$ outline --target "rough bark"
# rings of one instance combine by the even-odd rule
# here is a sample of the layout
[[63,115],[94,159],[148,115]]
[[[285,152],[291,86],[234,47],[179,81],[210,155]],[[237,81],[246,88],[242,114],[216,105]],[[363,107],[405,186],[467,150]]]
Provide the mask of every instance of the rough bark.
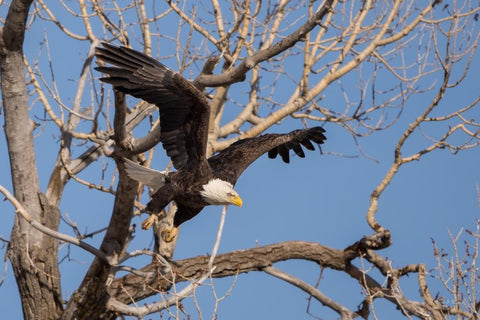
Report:
[[[28,102],[24,72],[23,52],[22,48],[27,17],[32,0],[18,0],[12,2],[0,38],[0,49],[1,53],[0,62],[3,106],[5,113],[5,132],[8,146],[14,192],[15,197],[22,203],[34,219],[55,230],[57,230],[60,216],[57,208],[49,205],[45,197],[40,190],[37,173],[33,139],[34,124],[29,117]],[[57,256],[57,241],[35,230],[17,215],[13,228],[8,250],[8,255],[12,264],[20,294],[25,319],[57,319],[62,309],[62,301]]]
[[[106,311],[106,306],[109,296],[107,292],[107,284],[112,280],[115,274],[112,269],[112,265],[116,265],[125,251],[131,236],[130,222],[133,216],[133,207],[138,187],[138,182],[131,180],[125,173],[122,160],[117,160],[117,166],[120,170],[120,177],[117,189],[112,215],[104,238],[100,248],[107,255],[107,261],[101,259],[97,257],[91,265],[78,290],[72,295],[62,316],[62,319],[96,319],[101,318]],[[117,146],[123,146],[128,137],[117,132],[125,132],[125,122],[126,112],[115,112],[115,141]],[[116,110],[125,110],[126,106],[123,94],[116,94]]]
[[[271,266],[278,262],[295,259],[307,260],[317,264],[322,268],[327,268],[347,273],[354,280],[371,293],[373,297],[368,297],[359,305],[359,309],[354,312],[336,303],[316,289],[311,289],[317,294],[323,296],[319,300],[342,315],[342,319],[349,319],[360,316],[368,319],[369,307],[373,299],[382,297],[394,304],[407,316],[414,315],[422,319],[428,318],[429,311],[425,307],[423,303],[411,300],[398,293],[398,288],[392,282],[386,287],[357,267],[352,264],[352,260],[363,257],[376,266],[385,276],[390,275],[396,284],[401,277],[411,272],[418,272],[418,265],[410,265],[405,268],[397,269],[392,268],[388,261],[375,253],[372,249],[379,249],[390,243],[390,234],[386,232],[379,234],[365,237],[343,250],[330,248],[317,243],[298,241],[283,242],[270,245],[243,250],[234,251],[216,256],[213,263],[215,268],[211,275],[212,278],[232,277],[242,273],[257,271],[272,274],[272,270],[276,270],[286,276],[286,274]],[[210,256],[198,256],[182,260],[167,262],[162,259],[156,259],[150,264],[136,272],[115,280],[108,289],[109,295],[114,298],[109,301],[108,306],[109,312],[103,315],[107,319],[115,319],[118,314],[116,307],[122,304],[128,305],[135,301],[139,301],[153,295],[171,290],[173,283],[197,280],[207,273]],[[301,281],[294,277],[290,277],[295,281]],[[302,289],[303,285],[294,285]]]
[[[253,271],[261,271],[277,262],[294,259],[301,259],[311,261],[336,270],[345,270],[352,256],[344,251],[327,247],[317,243],[298,241],[290,241],[244,250],[240,250],[218,255],[213,262],[215,269],[211,277],[218,278],[232,276]],[[166,291],[171,288],[173,279],[171,272],[163,272],[168,268],[155,261],[140,270],[139,274],[131,274],[114,281],[108,291],[111,296],[124,303],[129,303],[133,300],[137,301],[158,293],[160,291]],[[198,278],[206,271],[210,256],[198,256],[192,258],[170,262],[175,274],[175,282],[181,282]]]
[[138,183],[122,175],[119,182],[112,216],[104,239],[100,249],[106,253],[108,262],[99,258],[95,258],[78,290],[72,295],[62,316],[61,319],[99,319],[106,310],[106,303],[109,297],[106,290],[109,277],[113,277],[111,265],[116,264],[118,260],[124,252],[130,238],[130,221],[133,216],[133,204],[135,196],[135,191],[138,187]]
[[[94,1],[94,12],[90,14],[83,1],[79,2],[87,36],[77,36],[52,16],[47,17],[68,35],[79,40],[90,40],[90,52],[83,66],[75,99],[55,122],[61,135],[61,148],[45,194],[39,189],[32,131],[34,127],[29,115],[22,48],[28,12],[33,0],[12,0],[0,34],[0,59],[2,94],[5,113],[5,126],[15,195],[35,221],[57,231],[60,215],[58,208],[66,183],[102,155],[115,159],[120,175],[117,189],[113,191],[113,179],[109,190],[100,188],[116,195],[110,222],[100,249],[87,250],[96,256],[81,284],[66,305],[62,300],[58,264],[57,240],[39,232],[17,215],[10,239],[8,252],[18,284],[26,319],[114,319],[123,315],[145,316],[132,310],[143,304],[142,300],[155,295],[179,300],[183,297],[171,292],[162,296],[159,292],[173,291],[172,284],[207,278],[234,277],[241,273],[256,271],[279,278],[302,290],[344,319],[369,318],[375,299],[386,299],[408,318],[444,319],[447,314],[473,319],[478,313],[478,301],[468,314],[458,306],[447,306],[439,296],[432,295],[427,285],[425,266],[420,264],[394,268],[392,261],[374,252],[391,246],[390,233],[375,221],[379,198],[400,166],[436,149],[446,148],[456,152],[478,146],[478,123],[467,120],[478,100],[445,116],[429,118],[430,113],[444,96],[446,89],[457,85],[448,82],[453,65],[462,59],[464,53],[455,49],[456,38],[463,37],[460,17],[471,15],[474,22],[478,19],[477,7],[466,13],[457,10],[455,2],[444,8],[456,13],[437,21],[428,15],[439,1],[431,1],[424,9],[406,6],[399,0],[390,2],[383,14],[374,1],[352,3],[349,21],[342,2],[326,0],[316,12],[313,0],[309,2],[308,19],[295,30],[281,29],[286,0],[269,8],[270,22],[263,20],[251,2],[233,6],[235,21],[226,34],[219,1],[211,1],[220,39],[207,33],[217,34],[214,29],[204,28],[171,1],[166,2],[183,19],[179,27],[186,21],[192,32],[185,47],[176,39],[177,53],[185,52],[180,73],[201,55],[192,47],[195,31],[216,46],[222,58],[210,58],[194,83],[201,91],[209,86],[217,87],[212,104],[209,133],[209,153],[222,150],[238,139],[256,136],[288,116],[316,121],[336,123],[347,129],[355,138],[388,128],[400,117],[401,111],[393,122],[383,121],[385,112],[374,127],[371,115],[396,105],[404,106],[404,101],[413,95],[415,83],[424,77],[437,72],[435,67],[408,78],[399,71],[410,74],[409,67],[395,67],[396,56],[389,53],[396,41],[395,49],[400,50],[430,27],[445,35],[446,40],[438,40],[433,32],[435,60],[428,59],[429,51],[421,54],[418,65],[433,63],[444,68],[444,80],[441,90],[423,115],[413,121],[395,147],[395,159],[390,170],[372,194],[367,216],[369,224],[378,233],[364,238],[343,250],[333,249],[312,242],[291,241],[209,256],[199,256],[170,262],[176,243],[161,243],[160,228],[155,229],[156,244],[153,252],[142,252],[154,257],[152,262],[139,270],[131,269],[123,259],[131,234],[131,222],[135,197],[142,194],[137,183],[125,176],[122,159],[148,151],[159,143],[159,121],[143,138],[136,138],[131,131],[157,107],[143,104],[127,110],[123,94],[115,94],[115,117],[112,130],[108,111],[104,123],[96,122],[104,109],[104,92],[100,93],[92,109],[95,113],[91,132],[85,133],[76,126],[92,121],[83,99],[94,50],[98,43],[95,29],[99,18],[103,25],[103,37],[129,42],[122,20],[118,25],[107,19],[109,9]],[[320,94],[330,84],[370,61],[376,66],[384,67],[399,79],[401,91],[377,106],[380,94],[372,93],[373,106],[366,98],[352,114],[350,101],[344,113],[336,107],[322,107]],[[323,294],[320,290],[274,267],[275,263],[293,259],[306,260],[325,268],[339,271],[358,284],[365,295],[357,310],[351,310]],[[271,60],[274,72],[284,73],[283,65],[290,64],[288,56],[304,55],[302,77],[292,77],[295,87],[287,100],[275,101],[268,93],[262,76],[260,63]],[[462,119],[433,144],[410,156],[402,156],[403,144],[422,123],[449,120],[455,117]],[[223,126],[222,118],[231,84],[250,79],[249,101],[236,118]],[[410,300],[402,292],[398,281],[407,274],[418,277],[421,301]],[[139,21],[146,53],[151,54],[150,24],[158,21],[147,18],[144,2],[134,8],[144,16]],[[460,128],[470,136],[465,144],[457,148],[446,139]],[[373,277],[350,262],[361,258],[376,273]],[[75,139],[91,147],[73,160]],[[33,86],[47,109],[48,101],[37,81]],[[479,37],[472,41],[457,47],[476,49]],[[222,73],[214,74],[215,65],[224,59]],[[47,12],[47,2],[39,1],[39,13]],[[440,28],[447,21],[452,22],[450,31],[444,33]],[[27,66],[27,71],[32,82],[37,71]],[[115,277],[119,269],[129,271],[128,275]],[[464,273],[453,269],[451,279]],[[467,72],[474,57],[472,53],[466,64]],[[442,53],[441,42],[446,42],[445,58]],[[372,86],[378,83],[376,71],[372,79]],[[127,15],[128,9],[119,9],[117,13]],[[270,108],[266,117],[260,106]],[[69,115],[65,123],[63,113],[68,109]],[[50,110],[49,116],[55,120],[55,112]],[[414,13],[403,16],[410,7]],[[367,22],[369,15],[378,19]],[[251,27],[249,20],[258,21]],[[343,15],[338,21],[333,15]],[[215,268],[210,276],[212,261]],[[147,161],[153,158],[153,149]],[[347,90],[341,89],[348,98]]]

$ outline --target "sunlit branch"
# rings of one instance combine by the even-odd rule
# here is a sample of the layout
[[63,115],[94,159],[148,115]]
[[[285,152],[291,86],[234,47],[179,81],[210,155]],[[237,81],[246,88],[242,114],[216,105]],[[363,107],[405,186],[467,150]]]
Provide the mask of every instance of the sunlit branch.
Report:
[[[35,91],[43,105],[49,116],[62,131],[66,131],[67,129],[63,122],[58,118],[54,112],[37,79],[33,70],[27,60],[24,60],[27,71],[31,77],[32,83],[35,89]],[[96,137],[94,133],[85,134],[87,133],[74,132],[70,132],[74,138],[88,140]]]
[[394,154],[395,157],[392,165],[383,179],[371,194],[370,199],[370,205],[366,214],[367,221],[370,227],[377,232],[383,231],[385,229],[375,220],[375,214],[378,208],[378,199],[389,184],[402,164],[404,164],[404,160],[402,157],[402,149],[406,141],[417,128],[427,117],[430,113],[438,104],[443,97],[448,84],[448,81],[450,77],[450,70],[444,72],[443,82],[434,98],[430,104],[422,113],[422,114],[413,121],[402,135],[395,147]]
[[[46,5],[43,0],[39,0],[38,2],[39,2],[42,8],[47,14],[49,19],[56,25],[67,35],[75,39],[80,40],[88,40],[88,36],[77,35],[66,28],[55,16],[52,12]],[[48,18],[43,18],[46,19]]]
[[38,222],[28,213],[20,202],[6,189],[0,184],[0,191],[15,208],[17,213],[24,219],[33,227],[39,231],[47,235],[52,237],[75,245],[91,253],[101,259],[107,261],[107,257],[105,253],[86,243],[80,240],[75,237],[64,234],[51,229]]
[[118,301],[114,298],[110,298],[107,304],[107,309],[111,311],[119,312],[125,315],[129,315],[136,316],[140,318],[146,315],[166,309],[170,306],[178,304],[178,302],[191,295],[193,291],[205,281],[209,277],[208,273],[207,273],[197,280],[193,280],[190,285],[189,285],[179,292],[174,294],[170,298],[154,303],[145,305],[141,307],[137,306],[131,307],[122,303]]
[[223,228],[226,216],[227,211],[227,207],[225,204],[222,208],[222,211],[218,229],[216,238],[209,261],[207,267],[208,272],[210,275],[213,270],[213,263],[217,254],[221,239],[223,231]]
[[242,62],[239,66],[232,70],[219,75],[201,75],[195,79],[195,82],[207,86],[216,86],[234,83],[240,81],[244,78],[246,73],[258,64],[285,51],[293,46],[305,36],[309,32],[316,27],[326,14],[330,11],[333,0],[326,0],[321,8],[303,25],[286,37],[272,45],[268,48],[259,50]]
[[353,319],[359,316],[344,306],[341,305],[325,295],[316,288],[295,277],[292,276],[272,266],[263,269],[266,273],[285,281],[295,286],[304,291],[319,301],[319,302],[335,311],[340,315],[342,320],[345,319]]

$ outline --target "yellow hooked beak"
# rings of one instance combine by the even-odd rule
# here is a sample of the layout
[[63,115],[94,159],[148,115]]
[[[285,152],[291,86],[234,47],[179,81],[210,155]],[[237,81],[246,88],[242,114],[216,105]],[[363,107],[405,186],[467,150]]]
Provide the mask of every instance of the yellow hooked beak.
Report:
[[235,205],[239,207],[241,207],[243,203],[242,199],[237,195],[233,197],[232,197],[230,202]]

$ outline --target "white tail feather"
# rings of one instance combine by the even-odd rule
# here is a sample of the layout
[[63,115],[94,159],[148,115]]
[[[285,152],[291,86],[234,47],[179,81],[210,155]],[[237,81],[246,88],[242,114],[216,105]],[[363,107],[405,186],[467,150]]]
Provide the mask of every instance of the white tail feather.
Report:
[[155,191],[157,190],[165,184],[165,175],[166,175],[165,171],[160,171],[149,168],[144,167],[128,159],[124,159],[125,168],[128,175],[131,179],[135,180],[144,184],[151,188]]

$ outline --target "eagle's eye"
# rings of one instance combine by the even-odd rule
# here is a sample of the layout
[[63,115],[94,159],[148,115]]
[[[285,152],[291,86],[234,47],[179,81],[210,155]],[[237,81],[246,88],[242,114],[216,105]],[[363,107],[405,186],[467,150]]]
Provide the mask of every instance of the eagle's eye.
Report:
[[228,192],[227,195],[229,197],[234,197],[237,195],[231,192]]

